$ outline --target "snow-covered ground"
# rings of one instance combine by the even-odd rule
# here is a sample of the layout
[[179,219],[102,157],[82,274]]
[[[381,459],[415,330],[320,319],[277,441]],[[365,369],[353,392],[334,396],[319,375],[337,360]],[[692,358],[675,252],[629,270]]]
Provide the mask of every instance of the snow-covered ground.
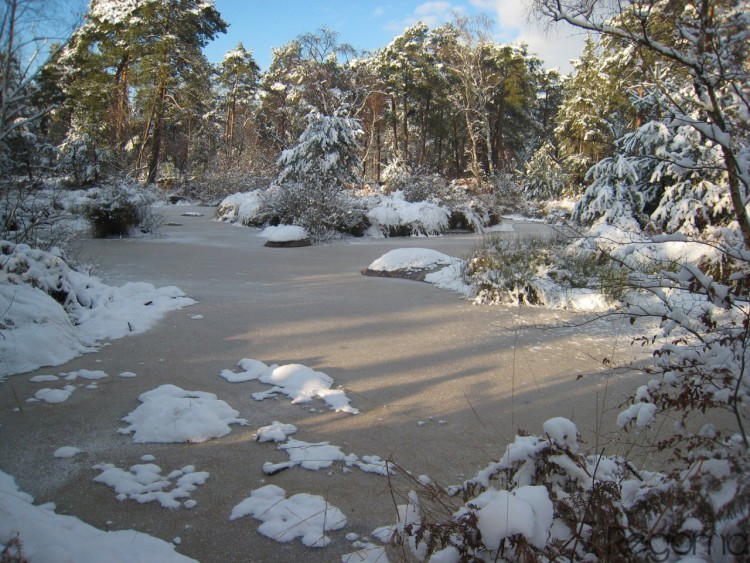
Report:
[[[205,209],[187,215],[184,208],[162,210],[179,218],[159,239],[86,241],[81,257],[95,259],[106,282],[67,271],[55,256],[15,247],[7,256],[30,265],[8,273],[3,334],[25,330],[3,354],[7,376],[0,387],[0,542],[31,560],[182,560],[178,552],[203,561],[251,560],[386,561],[376,530],[397,521],[392,495],[407,506],[413,478],[458,484],[501,453],[519,428],[542,432],[541,423],[555,413],[574,419],[580,431],[603,440],[608,429],[596,426],[599,412],[613,408],[633,383],[596,361],[596,355],[613,357],[613,345],[633,329],[603,319],[574,329],[534,330],[535,324],[554,324],[564,313],[472,305],[454,291],[439,291],[429,284],[365,277],[362,268],[439,268],[445,288],[457,281],[451,270],[476,244],[476,237],[345,241],[281,252],[263,247],[257,230],[231,228],[211,220]],[[545,500],[531,490],[509,500],[544,519]],[[482,499],[486,523],[503,517],[497,507],[502,498]],[[525,520],[515,523],[533,542],[544,532]],[[62,305],[40,289],[41,283],[67,293]],[[628,360],[632,353],[615,346],[614,360]],[[29,328],[28,319],[50,319]],[[545,429],[555,435],[563,423]]]

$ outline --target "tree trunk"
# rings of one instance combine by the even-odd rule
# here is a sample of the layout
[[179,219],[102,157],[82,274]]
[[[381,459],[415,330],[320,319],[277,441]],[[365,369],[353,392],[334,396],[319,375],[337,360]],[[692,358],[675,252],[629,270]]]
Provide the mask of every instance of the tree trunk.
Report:
[[163,98],[165,95],[165,90],[163,87],[160,92],[160,97],[157,101],[157,110],[155,123],[151,146],[151,152],[148,167],[148,174],[146,184],[151,184],[155,183],[158,171],[163,131]]
[[391,96],[392,123],[393,133],[393,148],[394,158],[397,158],[399,153],[398,144],[398,124],[396,99],[395,96]]
[[402,124],[403,130],[403,143],[404,163],[408,165],[409,161],[409,143],[408,120],[408,102],[407,97],[408,96],[404,95],[402,103],[403,109],[403,120]]

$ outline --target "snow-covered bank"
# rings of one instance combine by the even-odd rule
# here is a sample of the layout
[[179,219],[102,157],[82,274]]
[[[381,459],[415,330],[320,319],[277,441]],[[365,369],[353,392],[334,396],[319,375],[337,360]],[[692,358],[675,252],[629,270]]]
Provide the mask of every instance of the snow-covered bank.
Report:
[[132,530],[105,531],[95,528],[75,517],[56,513],[54,504],[34,505],[32,497],[18,488],[13,477],[0,470],[0,543],[0,554],[4,562],[6,553],[9,561],[51,562],[74,561],[78,563],[98,563],[104,561],[112,563],[133,563],[148,561],[187,563],[195,560],[176,553],[172,544],[146,534]]
[[11,374],[27,372],[43,366],[60,365],[79,355],[96,350],[101,342],[144,332],[154,326],[166,313],[196,303],[175,286],[159,288],[147,283],[127,283],[119,287],[110,286],[89,275],[71,269],[58,251],[47,252],[21,244],[0,242],[0,361],[0,378]]

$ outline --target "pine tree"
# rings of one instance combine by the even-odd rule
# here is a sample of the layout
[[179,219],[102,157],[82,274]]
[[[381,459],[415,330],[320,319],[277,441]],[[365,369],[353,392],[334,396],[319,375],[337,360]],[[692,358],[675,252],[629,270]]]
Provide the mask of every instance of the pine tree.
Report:
[[351,212],[351,203],[345,193],[345,188],[358,180],[361,164],[358,154],[361,131],[359,123],[350,117],[328,116],[313,112],[307,116],[307,127],[294,147],[282,152],[278,162],[280,171],[277,179],[278,189],[269,205],[282,221],[304,226],[314,238],[320,239],[329,232],[351,229],[358,220]]
[[253,99],[258,87],[260,69],[251,52],[246,50],[243,44],[239,43],[234,49],[227,52],[217,70],[217,77],[223,105],[224,123],[224,141],[225,149],[230,158],[241,155],[246,144],[245,131],[253,110]]
[[[200,49],[219,33],[225,32],[227,27],[211,1],[191,0],[135,0],[125,3],[118,0],[94,0],[86,23],[78,33],[66,58],[69,67],[68,96],[74,105],[74,126],[82,128],[110,148],[122,150],[131,144],[135,150],[132,165],[134,174],[151,184],[156,180],[159,166],[162,161],[167,126],[177,126],[183,104],[190,106],[188,91],[205,73],[207,62]],[[189,123],[183,119],[182,125],[189,128]],[[138,105],[135,109],[130,107],[131,101]]]

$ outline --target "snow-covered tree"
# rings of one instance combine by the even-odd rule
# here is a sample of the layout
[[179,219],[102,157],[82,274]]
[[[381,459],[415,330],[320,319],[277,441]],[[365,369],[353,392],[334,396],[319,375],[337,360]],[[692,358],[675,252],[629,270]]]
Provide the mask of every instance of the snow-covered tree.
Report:
[[[167,127],[183,129],[189,137],[197,121],[196,111],[205,106],[204,100],[196,100],[195,96],[207,91],[205,86],[208,64],[201,50],[217,34],[225,32],[227,26],[210,0],[134,0],[130,2],[115,0],[94,0],[85,24],[77,34],[65,59],[69,67],[68,96],[74,108],[74,125],[110,147],[120,150],[133,148],[133,172],[150,184],[156,180],[159,167],[164,159]],[[189,116],[185,113],[188,108],[194,112]]]
[[602,14],[611,15],[611,11],[592,9],[589,2],[559,2],[555,0],[535,0],[535,6],[540,13],[553,20],[566,22],[582,29],[608,36],[615,40],[644,51],[670,68],[672,73],[690,78],[684,85],[669,89],[668,109],[676,126],[683,125],[693,129],[708,142],[717,145],[721,154],[721,165],[727,175],[726,190],[732,202],[733,213],[746,248],[750,249],[750,213],[746,207],[750,190],[750,147],[750,37],[750,27],[746,0],[698,0],[690,2],[666,3],[656,0],[645,0],[622,3],[620,13],[627,12],[628,18],[619,20],[605,19]]
[[306,117],[308,125],[295,146],[282,152],[278,162],[280,171],[276,181],[278,188],[271,192],[270,200],[267,204],[273,213],[283,222],[303,226],[315,238],[322,239],[328,232],[353,229],[360,220],[359,216],[353,216],[350,199],[344,190],[347,186],[357,181],[361,166],[358,154],[359,147],[358,139],[361,134],[360,123],[351,118],[336,115],[330,116],[313,112]]
[[252,116],[252,105],[258,84],[260,69],[253,57],[252,52],[246,50],[243,44],[239,43],[235,48],[227,52],[218,67],[218,81],[223,104],[224,124],[224,141],[227,153],[231,156],[236,152],[239,156],[243,151],[247,141],[245,133]]
[[567,184],[566,174],[554,155],[554,147],[549,143],[545,143],[536,151],[528,162],[524,165],[523,186],[527,196],[538,200],[559,198],[564,194]]

